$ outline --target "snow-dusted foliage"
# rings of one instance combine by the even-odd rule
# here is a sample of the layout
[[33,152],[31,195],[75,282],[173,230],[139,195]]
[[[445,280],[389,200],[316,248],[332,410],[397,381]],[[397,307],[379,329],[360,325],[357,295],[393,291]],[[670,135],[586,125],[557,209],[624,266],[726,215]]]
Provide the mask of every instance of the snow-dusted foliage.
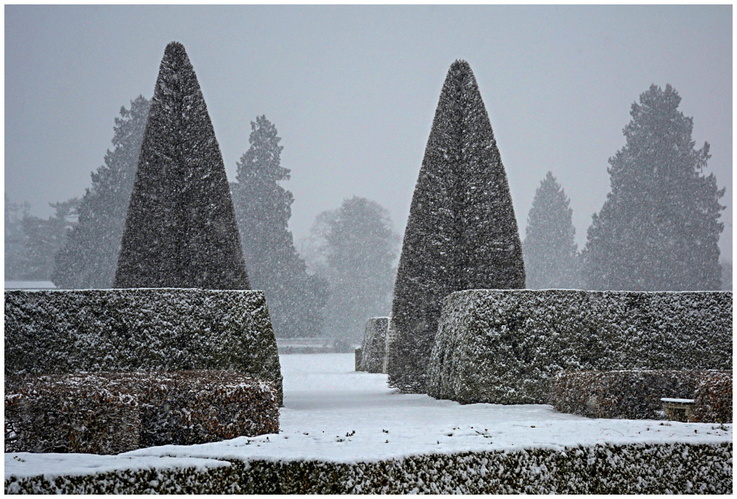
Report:
[[63,247],[56,254],[52,281],[60,288],[111,288],[117,266],[123,232],[151,101],[140,96],[131,102],[130,109],[121,108],[119,118],[115,118],[114,135],[112,141],[115,149],[106,153],[103,164],[92,175],[92,184],[81,199],[77,211],[77,222],[68,233]]
[[250,289],[223,161],[206,105],[194,71],[184,48],[180,43],[172,42],[167,46],[162,60],[141,148],[137,171],[129,206],[114,283],[115,288],[180,287],[215,289]]
[[170,444],[187,445],[217,441],[243,436],[251,436],[279,432],[277,392],[273,384],[230,371],[182,371],[178,372],[79,373],[62,375],[11,377],[6,378],[5,401],[5,451],[94,453],[99,454],[115,454],[139,448]]
[[569,290],[470,290],[452,294],[446,299],[429,368],[429,394],[434,397],[466,403],[480,402],[510,404],[548,403],[553,377],[562,370],[671,369],[732,369],[732,292],[596,292]]
[[733,485],[732,466],[733,443],[693,444],[676,442],[502,450],[498,451],[424,455],[374,462],[343,463],[315,460],[276,461],[272,460],[208,460],[167,467],[153,463],[150,467],[105,471],[84,475],[5,477],[5,493],[111,494],[115,493],[202,494],[520,494],[731,494]]
[[525,277],[521,244],[506,175],[485,107],[469,64],[464,61],[456,61],[450,68],[442,90],[413,197],[405,233],[395,286],[391,317],[398,336],[390,353],[389,370],[389,384],[405,392],[426,392],[426,370],[435,336],[443,299],[451,292],[476,288],[503,289],[525,287]]
[[5,374],[46,374],[88,371],[172,371],[201,369],[234,371],[273,382],[281,404],[282,380],[276,343],[263,291],[180,289],[121,289],[117,290],[33,291],[9,291],[5,293]]
[[328,284],[323,278],[307,274],[305,263],[296,252],[291,231],[288,227],[293,199],[292,193],[278,184],[290,178],[290,170],[281,166],[281,147],[276,127],[264,116],[259,116],[251,124],[252,131],[249,138],[250,147],[237,164],[237,182],[231,185],[234,206],[251,287],[265,291],[275,332],[278,337],[320,336],[323,325],[323,313],[328,293]]
[[695,403],[694,414],[694,418],[699,421],[714,421],[722,423],[732,423],[733,419],[733,380],[732,371],[727,372],[710,372],[701,377],[695,389],[694,397]]
[[724,208],[719,202],[725,191],[718,189],[714,174],[704,175],[709,157],[709,143],[697,150],[692,139],[693,120],[678,110],[681,99],[676,90],[667,84],[665,90],[653,85],[639,97],[641,102],[632,104],[630,123],[623,130],[627,144],[609,159],[611,190],[600,212],[595,214],[587,235],[587,243],[583,252],[585,287],[589,289],[617,290],[721,290],[718,240],[723,229],[719,214]]
[[362,371],[366,371],[370,373],[382,373],[384,369],[386,349],[386,343],[389,318],[385,317],[370,318],[366,324],[361,351],[362,355],[360,365]]
[[565,289],[580,288],[580,274],[577,244],[575,242],[575,229],[572,222],[572,210],[569,206],[569,200],[564,191],[551,172],[548,172],[535,194],[527,220],[526,235],[523,244],[523,250],[525,262],[526,284],[527,289]]
[[[710,378],[716,371],[662,370],[615,370],[613,371],[563,371],[556,375],[553,383],[551,404],[559,411],[597,418],[650,419],[665,419],[661,398],[693,399],[696,387],[706,378]],[[697,419],[700,422],[722,422],[715,419]]]

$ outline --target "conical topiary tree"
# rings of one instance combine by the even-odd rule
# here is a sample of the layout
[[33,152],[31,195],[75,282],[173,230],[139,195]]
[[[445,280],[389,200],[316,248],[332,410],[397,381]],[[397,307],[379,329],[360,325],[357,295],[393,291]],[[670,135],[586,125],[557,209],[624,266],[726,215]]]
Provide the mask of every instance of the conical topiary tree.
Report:
[[443,300],[448,294],[459,290],[477,288],[524,288],[525,280],[521,244],[505,171],[496,144],[490,122],[469,63],[457,60],[450,68],[441,93],[412,202],[396,279],[392,309],[392,329],[395,336],[389,360],[389,384],[405,392],[425,393],[425,371],[434,341]]
[[115,279],[115,287],[191,287],[215,289],[248,289],[249,285],[223,161],[201,90],[183,45],[173,42],[167,46],[161,64],[144,136],[124,231]]

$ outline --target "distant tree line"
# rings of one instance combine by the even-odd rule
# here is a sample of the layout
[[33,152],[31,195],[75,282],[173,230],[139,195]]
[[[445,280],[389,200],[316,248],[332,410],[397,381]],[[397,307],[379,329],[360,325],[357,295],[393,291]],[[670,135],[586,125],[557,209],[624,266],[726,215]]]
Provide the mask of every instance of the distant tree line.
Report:
[[708,142],[697,150],[692,139],[693,120],[677,109],[681,100],[676,90],[668,84],[664,90],[653,84],[632,106],[630,123],[624,128],[625,146],[609,159],[611,189],[600,212],[593,215],[584,249],[578,253],[568,199],[552,173],[548,173],[536,192],[528,217],[524,248],[529,288],[577,288],[597,290],[641,290],[646,291],[731,289],[731,262],[720,260],[718,241],[724,226],[719,220],[723,207],[719,201],[726,190],[718,188],[715,175],[704,173],[710,156]]
[[[550,171],[535,192],[522,247],[527,288],[563,288],[649,290],[698,290],[731,288],[731,262],[719,262],[718,240],[724,226],[720,219],[724,189],[719,189],[714,175],[705,173],[710,155],[708,142],[696,150],[692,137],[693,120],[678,110],[681,97],[669,84],[664,90],[653,85],[632,105],[631,120],[624,130],[626,144],[609,160],[611,189],[601,210],[594,216],[582,251],[576,245],[569,198]],[[281,165],[281,140],[274,125],[263,115],[252,123],[248,149],[237,163],[237,180],[229,185],[244,259],[252,288],[265,290],[277,334],[288,337],[329,335],[357,341],[369,316],[389,315],[393,297],[398,318],[402,312],[402,289],[393,295],[400,238],[394,231],[387,211],[375,202],[357,197],[346,199],[340,207],[320,214],[298,252],[288,226],[294,197],[280,184],[290,179],[290,170]],[[112,144],[82,197],[50,204],[55,212],[46,220],[30,214],[30,205],[5,199],[5,280],[50,280],[63,288],[103,288],[112,287],[151,102],[140,95],[115,120]],[[498,286],[492,283],[473,284],[476,266],[483,268],[504,252],[467,251],[452,257],[448,266],[436,266],[426,281],[420,275],[429,271],[421,262],[437,262],[480,237],[482,224],[464,226],[459,221],[484,219],[483,202],[490,188],[470,181],[488,174],[472,161],[463,175],[427,170],[425,183],[444,176],[448,185],[423,189],[412,210],[402,252],[414,253],[405,259],[406,271],[418,272],[418,276],[397,281],[403,286],[422,282],[442,294],[471,285]],[[461,62],[453,66],[440,100],[424,163],[442,165],[441,157],[469,158],[474,147],[495,140],[476,110],[483,109],[470,69]],[[444,206],[446,194],[461,189],[463,205]],[[419,230],[443,243],[424,245]],[[477,154],[498,154],[493,146],[480,148]],[[490,181],[490,185],[507,185],[505,178]],[[448,135],[454,129],[463,130],[464,135]],[[512,237],[505,247],[517,245]],[[429,215],[418,215],[423,208]]]

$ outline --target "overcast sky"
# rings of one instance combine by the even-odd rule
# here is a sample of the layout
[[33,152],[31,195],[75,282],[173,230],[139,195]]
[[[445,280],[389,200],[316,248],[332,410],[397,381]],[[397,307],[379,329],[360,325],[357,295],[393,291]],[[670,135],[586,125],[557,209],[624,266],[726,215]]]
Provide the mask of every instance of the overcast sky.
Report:
[[682,98],[681,111],[694,118],[694,139],[698,148],[709,141],[712,155],[708,169],[726,189],[722,257],[732,258],[732,6],[487,6],[5,6],[5,190],[12,202],[29,201],[35,215],[49,216],[48,203],[82,195],[111,144],[115,116],[139,94],[151,98],[163,50],[170,40],[184,43],[204,94],[230,180],[235,180],[235,164],[248,147],[249,123],[262,113],[277,126],[283,144],[282,166],[291,169],[292,179],[283,185],[295,194],[291,227],[297,240],[305,236],[317,213],[338,207],[343,199],[356,195],[373,199],[390,210],[396,230],[402,234],[442,84],[452,61],[465,58],[474,70],[507,173],[522,238],[535,189],[550,169],[570,197],[579,246],[583,244],[592,214],[599,211],[609,190],[608,159],[625,144],[621,129],[630,121],[630,107],[651,84],[675,86]]

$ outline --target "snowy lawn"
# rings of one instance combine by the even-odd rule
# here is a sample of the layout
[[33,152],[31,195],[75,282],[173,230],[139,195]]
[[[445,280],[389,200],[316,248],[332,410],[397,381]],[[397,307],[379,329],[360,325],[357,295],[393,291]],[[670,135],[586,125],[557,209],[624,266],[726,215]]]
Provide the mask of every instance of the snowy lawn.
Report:
[[461,405],[455,402],[436,400],[424,395],[402,395],[386,386],[387,375],[354,372],[354,354],[280,355],[284,384],[284,407],[281,411],[280,433],[191,446],[165,446],[136,450],[116,456],[10,453],[5,455],[5,476],[62,475],[80,474],[125,468],[165,468],[175,466],[221,467],[224,463],[216,459],[252,459],[281,460],[312,459],[345,462],[381,460],[419,454],[512,449],[540,447],[551,448],[580,445],[670,442],[711,443],[732,441],[732,425],[668,422],[648,420],[591,419],[557,412],[547,405],[522,405],[508,406],[488,404]]

